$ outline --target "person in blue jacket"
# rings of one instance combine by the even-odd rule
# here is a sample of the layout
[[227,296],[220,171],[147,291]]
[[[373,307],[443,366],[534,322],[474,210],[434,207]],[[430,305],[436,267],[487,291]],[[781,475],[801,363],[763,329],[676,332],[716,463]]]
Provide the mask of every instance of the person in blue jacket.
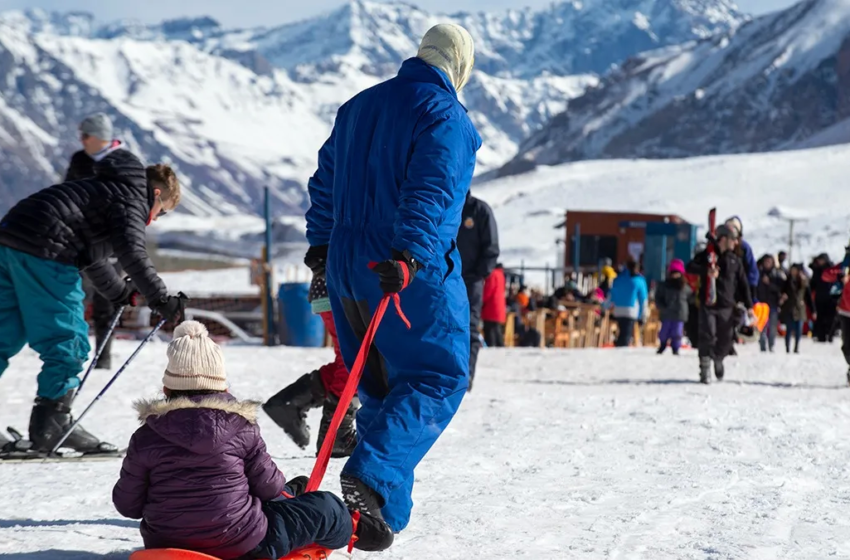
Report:
[[[743,262],[750,291],[754,298],[760,282],[761,274],[751,246],[743,237],[742,221],[738,216],[734,216],[726,220],[725,225],[737,231],[740,242],[737,251],[739,256]],[[754,304],[759,300],[754,299]]]
[[648,291],[645,279],[640,273],[640,266],[634,259],[629,259],[624,268],[615,279],[609,295],[610,303],[613,308],[613,314],[618,326],[618,334],[615,347],[628,347],[631,342],[635,322],[643,325],[647,308]]
[[311,206],[306,215],[309,249],[304,262],[317,274],[325,274],[341,350],[347,367],[351,370],[372,315],[384,295],[401,293],[400,304],[410,326],[395,312],[387,312],[377,333],[359,389],[361,407],[357,414],[358,444],[341,472],[342,497],[350,509],[361,512],[361,522],[385,524],[386,540],[372,550],[382,550],[392,545],[393,533],[405,529],[411,516],[414,469],[454,416],[467,389],[469,358],[469,309],[456,238],[481,139],[457,97],[471,74],[474,56],[473,40],[466,30],[454,24],[440,24],[427,31],[416,56],[404,61],[397,76],[356,95],[339,109],[331,135],[319,152],[318,168],[308,185]]

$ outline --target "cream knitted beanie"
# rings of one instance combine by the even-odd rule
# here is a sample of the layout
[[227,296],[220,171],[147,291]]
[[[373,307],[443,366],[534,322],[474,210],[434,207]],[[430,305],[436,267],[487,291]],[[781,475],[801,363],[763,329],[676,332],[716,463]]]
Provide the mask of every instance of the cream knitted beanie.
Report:
[[446,73],[457,92],[461,91],[468,81],[474,64],[474,45],[472,37],[466,29],[456,24],[438,24],[427,31],[421,42],[417,56],[429,65],[436,67]]
[[163,378],[163,385],[170,390],[187,391],[199,390],[226,391],[227,387],[223,353],[220,347],[208,337],[208,331],[204,325],[196,321],[185,321],[174,329],[173,338],[167,348],[168,365]]

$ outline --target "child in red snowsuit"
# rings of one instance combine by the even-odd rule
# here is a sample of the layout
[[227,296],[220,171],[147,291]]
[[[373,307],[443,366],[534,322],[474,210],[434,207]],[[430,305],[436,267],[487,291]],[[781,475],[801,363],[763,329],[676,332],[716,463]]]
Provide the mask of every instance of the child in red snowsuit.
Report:
[[[306,416],[309,409],[323,406],[323,414],[317,440],[317,452],[321,447],[340,397],[349,375],[342,359],[324,277],[314,276],[311,283],[309,297],[313,313],[320,315],[333,344],[335,357],[333,361],[310,373],[304,375],[272,397],[263,405],[263,409],[285,432],[300,448],[306,448],[310,440],[310,430],[306,423]],[[353,402],[349,407],[340,426],[331,457],[348,457],[356,445],[356,432],[354,424],[356,406]]]

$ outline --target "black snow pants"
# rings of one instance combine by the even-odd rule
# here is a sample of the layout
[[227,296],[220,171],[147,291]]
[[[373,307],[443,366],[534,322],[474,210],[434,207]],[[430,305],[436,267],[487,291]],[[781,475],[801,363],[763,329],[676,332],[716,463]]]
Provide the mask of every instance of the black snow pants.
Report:
[[820,300],[815,302],[816,307],[817,317],[813,329],[813,336],[817,342],[832,342],[836,317],[837,313],[836,308],[836,303],[830,299],[828,300]]
[[714,361],[721,362],[731,351],[735,329],[734,313],[732,308],[709,308],[702,306],[699,311],[699,320],[698,349],[700,358],[710,358]]
[[475,374],[478,354],[481,347],[481,341],[479,327],[483,302],[484,280],[465,281],[469,301],[470,313],[470,343],[469,366],[469,384],[470,390]]

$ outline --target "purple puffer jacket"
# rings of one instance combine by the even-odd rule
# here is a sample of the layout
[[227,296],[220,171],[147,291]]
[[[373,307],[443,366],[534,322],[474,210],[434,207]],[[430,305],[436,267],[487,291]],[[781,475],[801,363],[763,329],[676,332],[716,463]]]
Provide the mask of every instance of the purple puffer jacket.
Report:
[[132,436],[118,482],[113,491],[113,502],[119,513],[128,518],[142,518],[141,531],[146,548],[176,547],[189,549],[226,559],[236,558],[253,550],[267,534],[267,519],[261,508],[261,502],[276,498],[284,491],[285,479],[268,454],[256,423],[258,403],[237,400],[226,392],[220,395],[141,402],[135,404],[143,424]]

